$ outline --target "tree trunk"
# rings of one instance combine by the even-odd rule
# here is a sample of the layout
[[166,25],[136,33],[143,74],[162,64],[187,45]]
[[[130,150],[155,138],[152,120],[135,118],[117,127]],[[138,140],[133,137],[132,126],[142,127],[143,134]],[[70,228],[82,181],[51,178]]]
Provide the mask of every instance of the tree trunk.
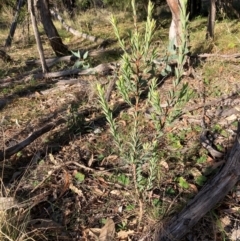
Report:
[[48,0],[38,0],[37,2],[37,6],[40,12],[41,20],[46,34],[50,42],[52,48],[56,55],[59,56],[69,55],[71,53],[67,50],[69,49],[63,44],[61,39],[53,23],[51,18],[51,14],[49,8],[49,4]]
[[17,26],[17,22],[19,17],[19,15],[21,8],[24,4],[24,0],[20,0],[18,1],[17,10],[15,14],[14,21],[12,23],[9,34],[6,40],[5,44],[5,48],[10,47],[11,47],[12,40]]
[[46,62],[44,56],[43,49],[39,34],[37,26],[37,22],[36,20],[35,13],[33,5],[33,0],[28,0],[28,7],[32,22],[33,29],[36,41],[39,54],[42,67],[43,74],[44,73],[48,72],[48,70]]
[[3,61],[7,63],[7,62],[11,62],[12,60],[10,56],[3,50],[0,49],[0,57]]
[[190,20],[193,19],[193,18],[201,13],[201,1],[203,0],[189,0],[188,2],[187,9],[189,13],[189,18]]
[[169,38],[170,42],[173,42],[175,46],[179,46],[180,44],[180,37],[182,29],[181,30],[180,12],[180,3],[176,0],[167,0],[167,3],[169,7],[172,14],[172,19],[170,28],[169,33]]
[[211,0],[209,13],[208,16],[208,20],[207,33],[206,38],[209,39],[207,38],[212,38],[213,40],[214,36],[214,28],[216,16],[216,0]]

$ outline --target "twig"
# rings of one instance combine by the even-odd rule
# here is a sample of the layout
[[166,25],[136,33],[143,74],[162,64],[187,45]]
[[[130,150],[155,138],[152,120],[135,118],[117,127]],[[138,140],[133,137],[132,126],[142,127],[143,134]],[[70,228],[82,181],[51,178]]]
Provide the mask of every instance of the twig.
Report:
[[[63,124],[67,122],[69,120],[66,118],[60,118],[55,121],[51,123],[47,124],[43,127],[34,132],[24,140],[21,142],[0,152],[0,161],[2,161],[8,158],[14,154],[20,151],[30,144],[38,138],[44,134],[55,128],[61,124]],[[90,111],[88,110],[83,110],[85,111],[82,111],[77,115],[84,116],[90,113]]]
[[205,53],[203,54],[198,54],[197,56],[201,58],[217,57],[224,58],[230,58],[228,59],[233,58],[240,58],[240,53],[232,54],[228,55],[224,54],[209,54]]
[[221,102],[226,100],[239,94],[240,90],[240,88],[236,88],[238,89],[232,92],[228,95],[222,97],[218,99],[214,100],[204,103],[198,104],[194,106],[190,107],[187,107],[182,110],[182,115],[188,113],[186,112],[191,112],[198,109],[209,106],[213,106],[219,104]]
[[13,146],[8,148],[4,151],[0,151],[0,161],[2,161],[7,158],[20,151],[35,140],[42,135],[53,129],[57,126],[61,124],[66,122],[66,119],[62,118],[61,118],[54,122],[50,123],[46,125],[40,129],[32,133],[31,135],[21,142]]

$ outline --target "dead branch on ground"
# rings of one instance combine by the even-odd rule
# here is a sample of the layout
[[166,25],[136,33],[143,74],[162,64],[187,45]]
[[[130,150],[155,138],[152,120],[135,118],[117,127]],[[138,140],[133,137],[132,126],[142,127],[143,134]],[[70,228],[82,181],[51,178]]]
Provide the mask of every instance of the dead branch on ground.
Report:
[[[32,133],[31,135],[21,142],[11,147],[7,148],[4,150],[0,151],[0,162],[5,160],[18,152],[22,150],[27,146],[29,145],[38,138],[44,134],[54,129],[61,124],[67,123],[68,119],[69,118],[64,118],[62,117],[53,122],[47,124],[43,127]],[[113,109],[113,115],[117,115],[121,110],[127,108],[128,106],[123,102],[117,102]],[[93,112],[95,110],[84,110],[79,113],[78,116],[86,116]],[[101,114],[97,117],[93,119],[95,120],[90,120],[89,123],[96,122],[101,121],[99,120],[105,119],[104,115]]]
[[227,55],[229,54],[211,54],[205,53],[203,54],[198,54],[197,57],[204,58],[208,58],[212,57],[223,58],[227,59],[240,58],[240,53],[232,54]]
[[82,33],[74,29],[68,25],[66,23],[63,18],[59,15],[58,10],[57,8],[50,10],[52,15],[56,17],[60,22],[65,29],[69,32],[76,36],[86,39],[92,42],[94,42],[100,44],[100,46],[105,48],[109,43],[111,41],[94,36],[84,33]]
[[2,161],[16,153],[20,151],[30,144],[42,135],[48,132],[53,129],[57,126],[66,122],[67,121],[63,118],[61,118],[54,122],[50,123],[46,125],[40,129],[32,133],[31,135],[21,142],[13,146],[6,149],[7,150],[0,151],[0,161]]
[[228,193],[232,189],[239,179],[240,175],[240,122],[238,122],[237,136],[234,144],[228,157],[225,165],[201,190],[186,206],[179,214],[175,215],[169,223],[164,227],[162,227],[156,232],[155,241],[166,241],[179,240],[184,237],[199,220],[208,212],[216,206]]
[[13,78],[9,78],[1,79],[0,82],[0,88],[2,88],[12,86],[17,83],[19,84],[29,81],[25,78],[29,79],[33,78],[36,79],[53,78],[57,78],[65,76],[80,75],[78,76],[91,75],[101,75],[103,76],[108,74],[115,70],[115,68],[116,62],[113,62],[109,63],[101,64],[95,67],[84,70],[78,69],[72,69],[55,72],[45,73],[36,73],[39,72],[39,68],[38,70],[31,71],[22,75]]
[[[95,57],[102,58],[106,56],[113,55],[119,55],[119,56],[124,52],[121,50],[117,49],[103,50],[105,49],[100,49],[98,50],[90,50],[88,56],[91,57]],[[57,57],[46,59],[47,66],[50,67],[51,67],[60,62],[69,62],[77,60],[75,59],[77,58],[72,55],[68,55],[70,56]],[[26,63],[26,65],[39,65],[41,64],[40,60],[28,60],[24,63]],[[80,50],[81,57],[87,51],[85,50]]]
[[[62,117],[58,119],[57,120],[47,124],[41,128],[35,131],[25,139],[19,143],[4,150],[0,151],[0,161],[2,161],[10,157],[16,153],[22,150],[27,146],[29,145],[38,138],[44,134],[54,129],[58,126],[62,124],[67,123],[68,119],[69,118],[64,118]],[[85,111],[82,111],[77,115],[81,116],[85,116],[92,112],[88,110],[83,110]]]
[[[223,105],[223,106],[227,104],[227,105],[231,105],[231,101],[226,101],[229,99],[238,95],[239,95],[240,88],[238,86],[237,89],[229,94],[221,97],[215,100],[209,101],[205,103],[202,103],[194,105],[190,107],[187,107],[182,110],[182,115],[195,110],[206,107],[210,106]],[[226,102],[228,103],[225,103]]]
[[13,61],[11,57],[3,50],[0,49],[0,57],[5,63],[12,62]]
[[83,76],[84,75],[96,75],[94,74],[102,75],[106,75],[110,73],[114,70],[115,70],[115,63],[104,63],[106,64],[101,64],[95,67],[83,70],[79,69],[73,69],[60,71],[56,72],[46,73],[41,73],[35,74],[34,73],[33,78],[37,79],[50,78],[56,78],[64,76],[77,75]]

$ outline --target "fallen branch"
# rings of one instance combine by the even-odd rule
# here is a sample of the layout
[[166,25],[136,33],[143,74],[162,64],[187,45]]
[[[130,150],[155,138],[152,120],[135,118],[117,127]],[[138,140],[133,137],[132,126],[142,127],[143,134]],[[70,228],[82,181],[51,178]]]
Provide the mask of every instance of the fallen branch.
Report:
[[[21,142],[0,152],[0,162],[6,160],[6,159],[20,151],[30,144],[35,140],[44,134],[55,128],[61,124],[67,123],[68,119],[66,118],[60,118],[55,121],[46,125],[38,130],[32,133],[31,135]],[[129,106],[122,102],[118,102],[115,107],[114,105],[113,111],[113,115],[117,115],[121,110],[126,108]],[[96,122],[94,123],[101,122],[102,124],[102,120],[106,117],[101,114],[97,117],[93,119],[95,120],[90,120],[89,123]],[[79,113],[78,116],[84,116],[88,115],[94,111],[85,110]]]
[[[123,52],[122,50],[116,49],[110,49],[108,50],[100,49],[98,50],[90,50],[88,54],[89,57],[97,57],[102,58],[106,56],[113,55],[118,55],[120,56]],[[76,59],[76,57],[72,55],[68,55],[70,56],[57,57],[46,59],[47,66],[50,67],[51,67],[60,62],[66,62],[75,61]],[[28,65],[39,65],[41,64],[40,60],[29,60],[25,62],[27,66]],[[87,50],[80,50],[81,57],[82,56],[83,56],[86,51]]]
[[109,63],[101,64],[95,67],[84,70],[78,69],[73,69],[60,71],[56,72],[46,73],[45,74],[41,73],[36,73],[39,72],[39,68],[38,70],[31,71],[15,78],[9,78],[1,79],[0,82],[0,88],[3,88],[11,86],[17,83],[20,84],[27,81],[25,80],[27,79],[22,79],[28,76],[29,78],[28,77],[29,81],[31,76],[31,78],[39,79],[48,78],[56,78],[64,76],[79,75],[81,76],[86,75],[95,75],[95,74],[99,75],[103,75],[103,76],[108,74],[115,70],[115,68],[116,62],[113,62]]
[[4,51],[0,49],[0,57],[5,63],[12,62],[13,61],[11,57]]
[[35,70],[32,70],[23,74],[20,74],[15,77],[9,77],[2,79],[0,79],[0,88],[3,88],[14,85],[15,84],[20,84],[24,82],[25,82],[25,77],[29,77],[30,75],[38,73],[40,70],[41,72],[41,68],[39,68]]
[[192,107],[187,107],[182,110],[182,115],[195,110],[206,107],[211,106],[221,105],[223,106],[227,105],[231,105],[231,101],[226,101],[229,99],[235,96],[239,95],[240,88],[238,86],[237,89],[229,94],[225,96],[218,98],[220,99],[213,100],[208,102],[195,105],[191,106]]
[[[0,151],[0,161],[2,161],[6,159],[20,151],[30,144],[38,138],[44,134],[52,130],[61,124],[67,123],[68,119],[66,118],[60,118],[55,121],[47,124],[41,128],[36,131],[35,131],[29,136],[26,139],[19,143],[2,151]],[[85,116],[92,112],[88,110],[84,110],[86,111],[82,111],[77,115],[81,116]]]
[[106,47],[107,43],[108,45],[109,40],[106,40],[101,38],[86,34],[87,33],[82,33],[74,29],[68,25],[66,23],[63,19],[59,14],[57,8],[53,9],[50,10],[50,11],[53,16],[59,20],[62,25],[66,30],[74,35],[88,40],[92,42],[95,42],[101,45],[101,47]]
[[201,58],[217,57],[220,58],[218,57],[223,58],[229,58],[227,59],[236,58],[240,58],[240,53],[232,54],[228,55],[224,54],[209,54],[205,53],[203,54],[198,54],[197,56]]
[[115,63],[104,63],[106,64],[101,64],[95,67],[84,70],[78,69],[73,69],[60,71],[56,72],[46,73],[41,73],[35,74],[34,73],[33,78],[37,79],[48,78],[56,78],[64,76],[75,75],[93,75],[97,74],[100,75],[104,75],[108,74],[114,70],[115,70]]
[[185,236],[189,231],[202,217],[219,203],[235,185],[239,179],[240,175],[240,123],[239,121],[238,126],[237,136],[228,158],[225,165],[221,171],[215,175],[215,177],[208,182],[194,198],[194,199],[189,202],[184,209],[171,220],[167,226],[160,229],[156,232],[155,241],[175,241],[179,240]]
[[7,158],[20,151],[30,144],[42,135],[53,129],[59,125],[65,123],[66,121],[66,119],[62,118],[60,119],[59,119],[55,122],[50,123],[46,125],[40,129],[32,133],[31,135],[21,142],[11,147],[10,147],[3,151],[0,151],[0,161],[2,161]]

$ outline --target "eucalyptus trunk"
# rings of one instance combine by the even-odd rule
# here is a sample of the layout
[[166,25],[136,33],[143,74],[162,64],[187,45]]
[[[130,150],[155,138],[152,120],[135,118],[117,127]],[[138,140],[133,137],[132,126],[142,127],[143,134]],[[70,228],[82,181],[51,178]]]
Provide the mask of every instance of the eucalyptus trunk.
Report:
[[53,23],[51,18],[51,14],[49,8],[49,0],[38,0],[37,4],[37,8],[39,9],[41,20],[42,23],[46,34],[50,42],[51,46],[53,50],[57,56],[62,56],[70,54],[70,53],[68,50],[67,46],[64,45]]
[[211,0],[210,7],[209,15],[208,16],[208,20],[207,33],[206,38],[214,38],[214,28],[216,16],[216,0]]

